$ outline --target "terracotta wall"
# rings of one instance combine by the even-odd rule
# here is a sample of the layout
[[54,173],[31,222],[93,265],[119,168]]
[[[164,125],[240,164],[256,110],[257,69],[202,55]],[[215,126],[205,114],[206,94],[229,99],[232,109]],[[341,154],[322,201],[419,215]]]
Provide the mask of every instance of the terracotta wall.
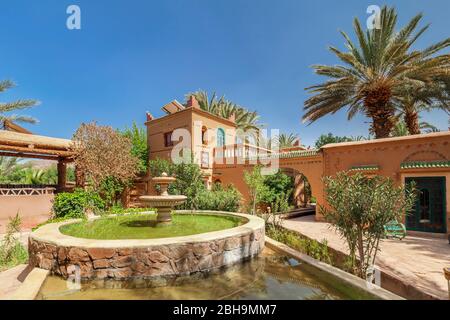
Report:
[[[193,128],[192,132],[194,133],[192,139],[193,150],[197,163],[201,165],[201,156],[202,152],[207,152],[209,156],[209,167],[212,168],[213,164],[213,151],[217,144],[217,131],[220,127],[224,130],[225,134],[225,141],[226,145],[235,143],[235,127],[226,121],[222,121],[216,117],[207,117],[200,113],[194,112],[192,116],[193,122],[192,124]],[[207,131],[207,144],[202,144],[202,127],[206,127]]]
[[[307,178],[311,185],[312,194],[317,200],[318,205],[323,203],[323,186],[321,180],[323,173],[323,167],[322,155],[321,153],[311,156],[283,159],[279,159],[278,163],[271,164],[280,168],[291,168],[300,173],[304,174]],[[233,184],[239,191],[243,195],[244,199],[248,199],[249,195],[247,186],[244,180],[244,172],[253,170],[254,165],[247,161],[246,164],[235,164],[231,165],[221,164],[216,164],[213,171],[213,181],[220,180],[223,185]]]
[[403,184],[405,177],[442,176],[446,177],[446,192],[447,232],[450,233],[450,168],[405,169],[400,168],[401,162],[426,161],[450,161],[450,132],[442,132],[438,133],[368,141],[327,145],[323,148],[324,158],[324,175],[331,176],[342,170],[348,170],[354,166],[369,165],[377,165],[379,169],[371,173],[390,177],[398,184]]
[[[365,166],[377,166],[378,170],[365,172],[368,174],[376,174],[391,177],[399,185],[404,183],[406,177],[441,176],[446,177],[446,190],[447,232],[450,233],[450,168],[404,169],[400,168],[402,162],[424,161],[450,161],[450,132],[443,132],[424,135],[356,142],[326,145],[317,155],[282,159],[279,160],[279,168],[291,168],[305,175],[311,184],[312,193],[316,198],[318,204],[325,205],[322,178],[324,176],[332,176],[341,171],[346,171],[354,167]],[[244,181],[244,171],[252,170],[253,165],[252,164],[215,165],[213,172],[213,180],[220,180],[223,185],[232,184],[241,192],[245,199],[248,199],[248,189]],[[322,216],[317,211],[316,220],[322,220]]]
[[[307,177],[312,189],[312,195],[316,198],[319,205],[326,205],[324,198],[323,176],[332,176],[340,171],[362,166],[376,166],[377,170],[369,171],[363,171],[367,174],[376,174],[390,177],[399,184],[404,183],[405,177],[424,176],[445,176],[447,187],[447,230],[450,231],[450,168],[418,169],[400,169],[401,163],[413,161],[425,161],[450,160],[450,132],[445,132],[422,135],[326,145],[319,152],[288,158],[280,158],[278,164],[279,168],[291,168]],[[212,181],[220,180],[223,185],[232,184],[241,192],[245,199],[248,199],[248,189],[244,181],[244,171],[252,170],[254,163],[234,164],[213,164],[213,150],[216,145],[216,132],[219,127],[226,131],[226,145],[235,143],[235,134],[233,130],[233,124],[226,120],[211,116],[200,110],[187,109],[168,116],[147,122],[149,145],[152,159],[160,157],[169,159],[172,148],[164,146],[164,133],[177,128],[184,128],[192,132],[190,145],[195,155],[197,164],[201,164],[201,152],[206,151],[209,155],[210,169],[204,169],[205,173],[212,174]],[[203,145],[201,138],[201,126],[205,126],[212,131],[208,145]],[[317,220],[323,219],[318,211],[316,215]]]
[[4,230],[9,218],[15,216],[18,212],[22,219],[23,225],[22,227],[26,229],[44,221],[50,217],[53,198],[54,200],[54,195],[50,194],[46,194],[42,195],[29,195],[7,196],[0,196],[0,232],[4,232]]
[[[188,130],[190,133],[192,129],[192,116],[190,110],[185,110],[167,116],[150,121],[146,123],[147,127],[147,134],[148,144],[150,152],[150,159],[161,158],[166,159],[170,159],[171,152],[173,147],[165,147],[164,134],[173,130],[182,128]],[[191,146],[191,141],[188,141],[189,146]],[[174,142],[175,146],[178,142]]]

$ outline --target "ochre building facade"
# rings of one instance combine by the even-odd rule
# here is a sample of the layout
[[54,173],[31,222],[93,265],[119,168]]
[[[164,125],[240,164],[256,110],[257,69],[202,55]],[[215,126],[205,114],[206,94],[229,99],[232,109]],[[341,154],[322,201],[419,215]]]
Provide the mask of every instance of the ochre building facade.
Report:
[[[232,184],[240,191],[244,199],[248,199],[248,189],[244,181],[244,171],[251,170],[255,164],[259,163],[268,167],[278,168],[295,176],[306,176],[318,205],[324,205],[324,188],[322,180],[323,176],[333,176],[339,171],[362,172],[367,175],[382,175],[392,178],[399,186],[409,181],[415,181],[420,192],[414,212],[403,219],[408,230],[412,231],[442,234],[450,234],[450,131],[401,137],[325,145],[319,150],[308,150],[298,147],[287,150],[272,151],[237,141],[235,119],[224,119],[202,110],[195,99],[191,98],[185,107],[175,100],[163,107],[167,115],[156,119],[148,113],[147,118],[148,145],[151,159],[159,158],[170,159],[185,147],[193,152],[194,160],[202,169],[206,186],[210,189],[213,183]],[[181,137],[178,129],[184,129],[189,135]],[[316,210],[316,219],[322,219],[319,210]]]

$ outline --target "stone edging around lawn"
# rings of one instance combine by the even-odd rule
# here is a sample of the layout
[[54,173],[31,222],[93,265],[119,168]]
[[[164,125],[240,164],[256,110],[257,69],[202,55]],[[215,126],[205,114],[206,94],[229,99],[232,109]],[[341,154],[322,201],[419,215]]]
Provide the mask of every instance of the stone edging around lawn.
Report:
[[266,246],[274,250],[283,252],[314,267],[331,275],[345,282],[378,298],[385,300],[403,300],[405,299],[387,290],[373,284],[370,284],[371,288],[368,288],[368,283],[363,279],[320,261],[300,252],[295,250],[284,244],[270,238],[266,236]]
[[[180,237],[151,239],[105,240],[85,239],[64,235],[59,230],[60,226],[76,222],[80,220],[72,220],[44,225],[29,235],[29,262],[31,266],[48,270],[65,278],[79,270],[82,279],[114,279],[123,280],[135,277],[148,278],[163,276],[185,275],[196,272],[209,270],[231,264],[246,258],[259,254],[264,247],[264,233],[265,229],[264,220],[255,216],[237,213],[204,211],[196,211],[196,213],[207,213],[236,216],[247,219],[247,223],[234,228],[194,235]],[[190,213],[190,211],[182,211],[178,213]]]

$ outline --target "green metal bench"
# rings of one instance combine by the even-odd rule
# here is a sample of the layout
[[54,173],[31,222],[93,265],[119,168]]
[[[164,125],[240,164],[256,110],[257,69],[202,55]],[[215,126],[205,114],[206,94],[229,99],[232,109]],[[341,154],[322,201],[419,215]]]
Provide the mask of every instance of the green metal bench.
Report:
[[385,238],[394,238],[402,240],[406,235],[406,229],[404,225],[403,224],[396,221],[392,221],[390,222],[384,226]]

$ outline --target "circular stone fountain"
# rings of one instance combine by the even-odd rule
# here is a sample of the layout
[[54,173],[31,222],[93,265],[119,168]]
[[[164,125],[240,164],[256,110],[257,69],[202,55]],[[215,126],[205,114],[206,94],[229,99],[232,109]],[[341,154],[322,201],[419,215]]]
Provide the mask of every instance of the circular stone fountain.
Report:
[[[126,280],[134,278],[148,278],[185,275],[207,271],[233,264],[257,255],[264,249],[264,220],[258,217],[244,214],[224,212],[207,212],[206,214],[224,215],[238,217],[245,220],[242,225],[228,229],[180,237],[147,239],[107,240],[86,239],[65,235],[60,232],[60,227],[67,224],[80,222],[80,219],[44,225],[33,232],[29,237],[29,265],[49,270],[54,274],[67,278],[72,275],[79,275],[83,280],[96,279],[107,279]],[[201,211],[195,213],[202,215]],[[191,211],[183,213],[191,214]]]
[[[162,277],[173,277],[211,270],[236,263],[240,261],[258,255],[264,248],[265,221],[258,217],[244,214],[227,212],[177,211],[177,214],[203,215],[230,216],[241,219],[243,223],[239,226],[226,229],[184,236],[165,238],[142,239],[106,240],[80,238],[63,234],[59,228],[63,226],[75,223],[80,223],[82,219],[72,220],[44,225],[33,232],[29,237],[29,265],[49,270],[54,274],[64,277],[79,277],[83,280],[102,280],[113,279],[117,280],[142,279],[152,279]],[[172,207],[187,200],[185,196],[172,196],[167,194],[167,186],[174,178],[165,176],[154,178],[155,183],[160,184],[162,193],[158,196],[143,196],[142,199],[152,206],[158,209],[157,221],[162,224],[170,224]]]
[[155,184],[160,186],[160,195],[156,196],[152,196],[148,195],[140,197],[140,200],[144,202],[149,206],[157,209],[157,222],[160,224],[170,224],[172,220],[171,213],[174,207],[183,203],[186,201],[187,197],[183,195],[169,195],[167,190],[170,183],[176,182],[176,178],[170,177],[165,172],[159,177],[155,177],[151,179]]

